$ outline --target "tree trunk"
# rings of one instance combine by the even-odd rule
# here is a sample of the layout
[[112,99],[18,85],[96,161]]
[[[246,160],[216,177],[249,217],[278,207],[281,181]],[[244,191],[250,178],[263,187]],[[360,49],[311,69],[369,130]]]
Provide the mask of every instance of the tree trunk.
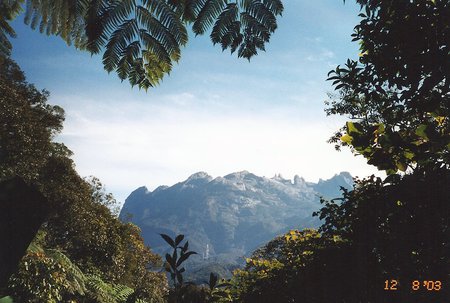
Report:
[[24,256],[29,245],[35,236],[38,230],[49,214],[50,210],[47,200],[41,193],[34,188],[26,184],[22,179],[17,177],[0,183],[0,292],[7,284],[9,277],[15,272],[22,257]]

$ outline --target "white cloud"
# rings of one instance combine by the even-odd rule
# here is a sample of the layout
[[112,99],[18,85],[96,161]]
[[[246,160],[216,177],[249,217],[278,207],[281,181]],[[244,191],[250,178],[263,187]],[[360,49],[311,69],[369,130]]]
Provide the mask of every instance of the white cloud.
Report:
[[224,111],[221,107],[209,106],[207,110],[199,110],[195,96],[190,94],[168,96],[177,104],[186,99],[194,104],[190,106],[156,105],[145,103],[127,101],[119,104],[115,102],[113,107],[102,105],[85,105],[82,101],[77,102],[78,106],[69,112],[61,138],[75,153],[74,160],[81,175],[94,175],[100,178],[121,201],[133,190],[139,186],[146,185],[151,189],[163,184],[171,185],[184,179],[194,172],[205,171],[214,176],[224,175],[236,171],[247,170],[259,175],[273,176],[276,172],[291,178],[296,174],[303,176],[308,180],[315,181],[319,178],[326,178],[345,170],[361,176],[367,175],[371,171],[362,159],[356,159],[347,151],[339,153],[326,141],[330,134],[341,125],[342,121],[335,119],[301,119],[302,113],[295,107],[276,107],[258,111],[229,109]]

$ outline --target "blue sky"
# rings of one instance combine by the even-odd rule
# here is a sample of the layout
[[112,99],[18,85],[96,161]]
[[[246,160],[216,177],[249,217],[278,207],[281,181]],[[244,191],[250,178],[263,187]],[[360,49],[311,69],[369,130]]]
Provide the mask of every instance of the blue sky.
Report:
[[358,58],[358,43],[351,43],[351,33],[358,20],[359,7],[349,1],[345,5],[339,0],[284,1],[285,9],[278,28],[264,51],[249,62],[221,50],[219,46],[213,47],[208,36],[191,38],[189,44],[183,49],[181,60],[159,86],[146,92],[133,88],[126,82],[121,82],[114,73],[108,75],[103,69],[100,56],[91,56],[66,45],[61,39],[40,34],[23,25],[23,16],[12,23],[19,36],[13,40],[13,57],[25,71],[28,81],[51,92],[50,103],[61,105],[66,111],[65,127],[58,139],[66,144],[75,153],[74,158],[78,172],[83,176],[96,175],[122,203],[130,192],[140,186],[145,185],[151,190],[162,184],[170,185],[183,180],[193,173],[204,170],[214,177],[243,170],[270,177],[280,172],[287,179],[297,174],[314,183],[320,178],[328,178],[343,170],[361,177],[377,172],[375,168],[368,166],[362,157],[354,157],[348,149],[338,153],[326,141],[346,120],[341,117],[326,117],[324,110],[327,93],[333,92],[331,85],[325,81],[328,71],[345,62],[347,58]]

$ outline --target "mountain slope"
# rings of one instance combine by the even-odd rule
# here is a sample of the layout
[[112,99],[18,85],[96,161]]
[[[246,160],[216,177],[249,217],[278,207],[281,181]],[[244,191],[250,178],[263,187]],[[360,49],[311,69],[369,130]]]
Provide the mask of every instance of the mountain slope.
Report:
[[127,198],[120,215],[122,220],[130,220],[141,228],[145,242],[158,252],[163,253],[167,248],[158,233],[177,234],[185,234],[193,250],[211,260],[229,261],[249,253],[275,236],[293,228],[314,227],[318,225],[318,219],[311,216],[312,212],[320,209],[319,196],[330,198],[338,197],[340,185],[350,189],[353,183],[349,173],[341,173],[326,181],[322,180],[317,184],[308,182],[296,175],[293,181],[284,179],[279,175],[272,178],[260,177],[246,171],[241,171],[221,177],[213,178],[206,173],[200,172],[192,175],[186,180],[170,187],[160,186],[152,192],[143,187],[137,189]]

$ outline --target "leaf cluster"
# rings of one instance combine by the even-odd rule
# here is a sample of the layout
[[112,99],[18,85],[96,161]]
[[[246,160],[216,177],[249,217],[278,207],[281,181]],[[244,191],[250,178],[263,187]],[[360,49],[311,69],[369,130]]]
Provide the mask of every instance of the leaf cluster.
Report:
[[448,65],[450,53],[449,45],[450,39],[450,5],[448,1],[402,1],[358,1],[361,5],[361,21],[355,28],[353,40],[360,43],[360,57],[358,61],[348,60],[343,67],[339,66],[329,73],[328,80],[332,81],[339,93],[328,105],[327,114],[347,115],[351,120],[329,140],[339,146],[351,146],[354,153],[363,155],[369,163],[389,173],[430,165],[449,167],[450,143],[450,70]]
[[20,0],[16,1],[2,1],[2,13],[0,17],[0,41],[4,42],[0,53],[9,54],[11,47],[8,36],[14,36],[14,32],[8,23],[25,7],[25,23],[47,35],[58,35],[69,44],[74,44],[77,48],[89,51],[92,55],[102,52],[104,68],[109,72],[115,71],[121,80],[127,79],[132,86],[147,89],[158,84],[162,78],[172,70],[173,64],[180,59],[181,49],[188,41],[187,25],[191,24],[195,35],[203,34],[212,26],[211,39],[214,44],[220,43],[223,49],[229,48],[232,53],[238,50],[238,57],[250,58],[257,54],[258,50],[263,50],[271,35],[277,27],[276,19],[283,12],[283,6],[280,0],[243,0],[232,2],[225,0],[185,0],[181,1],[167,0],[125,0],[121,1],[113,0],[58,0],[54,1],[42,0]]
[[161,236],[170,246],[173,250],[172,254],[167,253],[165,256],[166,261],[165,264],[165,269],[169,274],[176,292],[181,288],[184,282],[183,277],[183,273],[185,272],[185,268],[181,265],[191,256],[197,254],[197,253],[193,251],[189,251],[189,243],[187,240],[183,245],[181,244],[184,239],[184,235],[178,235],[173,239],[169,236],[165,234],[160,234]]
[[28,256],[34,267],[31,271],[27,269],[26,257],[22,263],[18,279],[13,281],[11,287],[16,297],[24,297],[23,302],[62,302],[60,298],[62,292],[70,294],[77,292],[76,296],[83,296],[81,282],[77,291],[71,289],[76,285],[71,282],[75,272],[69,270],[70,264],[75,265],[84,275],[95,276],[109,285],[123,285],[133,290],[135,300],[153,300],[157,302],[163,300],[167,290],[167,281],[164,275],[148,270],[161,265],[161,259],[144,244],[139,228],[133,225],[121,223],[108,207],[116,200],[106,192],[98,179],[94,178],[89,183],[78,175],[70,158],[71,152],[61,144],[54,143],[52,139],[61,130],[64,116],[61,108],[47,104],[48,93],[39,91],[32,85],[27,83],[23,74],[15,63],[7,58],[0,63],[0,115],[2,122],[0,129],[0,179],[6,179],[17,176],[39,189],[49,202],[53,211],[47,221],[41,228],[39,236],[36,240],[43,250],[31,251]]

